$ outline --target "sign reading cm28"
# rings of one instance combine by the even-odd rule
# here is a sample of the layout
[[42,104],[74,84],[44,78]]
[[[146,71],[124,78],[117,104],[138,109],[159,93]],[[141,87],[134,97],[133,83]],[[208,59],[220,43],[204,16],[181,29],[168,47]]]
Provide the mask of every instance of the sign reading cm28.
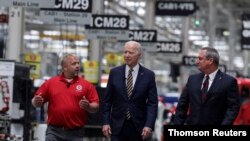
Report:
[[125,30],[129,29],[129,16],[117,15],[92,15],[92,25],[88,28],[103,29],[127,29]]
[[55,8],[65,10],[75,11],[88,12],[92,12],[92,0],[55,0]]

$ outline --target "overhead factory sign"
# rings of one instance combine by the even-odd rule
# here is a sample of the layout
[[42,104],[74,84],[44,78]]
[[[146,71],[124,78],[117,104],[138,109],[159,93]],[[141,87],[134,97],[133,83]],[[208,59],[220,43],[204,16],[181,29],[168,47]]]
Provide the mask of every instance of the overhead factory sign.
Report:
[[86,35],[88,39],[113,39],[117,40],[126,39],[128,38],[129,20],[129,16],[119,15],[92,15],[92,21],[91,25],[86,25]]
[[40,19],[44,22],[50,24],[75,24],[82,25],[91,24],[92,3],[92,0],[55,0],[55,4],[54,8],[41,8],[40,13]]
[[158,40],[157,45],[156,51],[158,52],[167,53],[178,53],[178,54],[182,52],[182,44],[181,42],[177,42],[171,41],[172,42],[163,41],[159,42]]
[[145,49],[147,51],[151,52],[151,51],[155,52],[156,50],[157,35],[157,31],[155,30],[129,30],[129,36],[126,40],[126,38],[122,40],[119,40],[119,44],[120,46],[124,46],[120,44],[124,44],[124,42],[132,40],[135,41],[140,42],[141,45],[143,49]]
[[198,58],[197,56],[183,56],[183,61],[182,61],[184,66],[196,66],[196,62]]
[[250,14],[243,14],[242,17],[242,24],[241,39],[241,49],[244,50],[250,50]]
[[157,40],[157,31],[155,30],[130,30],[129,33],[129,40],[132,40],[140,42],[156,42]]
[[5,6],[9,7],[14,6],[26,7],[35,8],[53,8],[55,4],[55,1],[51,0],[0,0],[1,6]]
[[[182,64],[185,66],[197,66],[196,61],[197,63],[198,57],[196,56],[188,56],[184,55],[182,59]],[[227,68],[226,65],[222,64],[221,64],[217,67],[223,72],[227,72]]]
[[170,1],[158,0],[160,1],[156,1],[155,6],[155,15],[166,16],[187,16],[194,13],[198,8],[195,1]]

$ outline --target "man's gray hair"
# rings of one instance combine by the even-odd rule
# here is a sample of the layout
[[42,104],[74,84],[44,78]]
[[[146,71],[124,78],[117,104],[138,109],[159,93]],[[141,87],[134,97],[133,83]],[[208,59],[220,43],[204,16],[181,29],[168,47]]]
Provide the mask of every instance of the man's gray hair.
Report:
[[203,47],[202,50],[206,50],[206,56],[205,54],[206,59],[208,59],[212,58],[215,64],[218,65],[219,65],[219,63],[220,57],[218,52],[215,48],[209,47]]

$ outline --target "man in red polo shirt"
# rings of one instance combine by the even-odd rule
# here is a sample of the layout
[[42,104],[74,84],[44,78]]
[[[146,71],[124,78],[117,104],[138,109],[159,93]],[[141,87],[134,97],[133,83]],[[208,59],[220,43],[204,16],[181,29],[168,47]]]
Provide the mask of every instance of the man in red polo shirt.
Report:
[[33,99],[32,100],[32,104],[36,107],[41,107],[44,103],[48,102],[48,119],[47,121],[48,125],[46,133],[46,141],[58,141],[65,140],[82,141],[84,131],[83,127],[87,121],[88,113],[93,113],[97,111],[99,107],[99,98],[96,90],[94,86],[90,83],[82,78],[78,74],[80,70],[80,65],[78,57],[72,54],[68,54],[63,57],[61,64],[62,68],[62,73],[60,76],[56,76],[50,79],[43,83],[41,87],[37,90]]

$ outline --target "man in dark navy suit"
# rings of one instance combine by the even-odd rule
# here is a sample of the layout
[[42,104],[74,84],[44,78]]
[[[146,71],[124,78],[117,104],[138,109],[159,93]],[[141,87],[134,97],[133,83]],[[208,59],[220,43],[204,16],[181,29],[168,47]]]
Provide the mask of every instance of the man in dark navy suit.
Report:
[[[207,47],[201,49],[199,53],[198,59],[196,63],[201,73],[190,75],[187,81],[187,83],[181,95],[177,106],[177,110],[174,119],[174,125],[181,125],[185,124],[192,125],[232,125],[238,114],[240,106],[240,98],[238,92],[237,80],[234,78],[222,72],[218,69],[219,63],[219,55],[216,49]],[[207,77],[207,81],[205,80]]]
[[138,42],[132,41],[127,41],[124,46],[124,58],[125,64],[112,69],[110,73],[106,91],[103,101],[102,111],[103,113],[103,127],[102,129],[104,136],[108,137],[111,136],[111,141],[141,141],[147,139],[151,136],[154,129],[155,121],[157,116],[158,100],[157,95],[157,91],[155,79],[155,74],[150,70],[139,64],[139,59],[141,58],[142,52],[141,46]]

